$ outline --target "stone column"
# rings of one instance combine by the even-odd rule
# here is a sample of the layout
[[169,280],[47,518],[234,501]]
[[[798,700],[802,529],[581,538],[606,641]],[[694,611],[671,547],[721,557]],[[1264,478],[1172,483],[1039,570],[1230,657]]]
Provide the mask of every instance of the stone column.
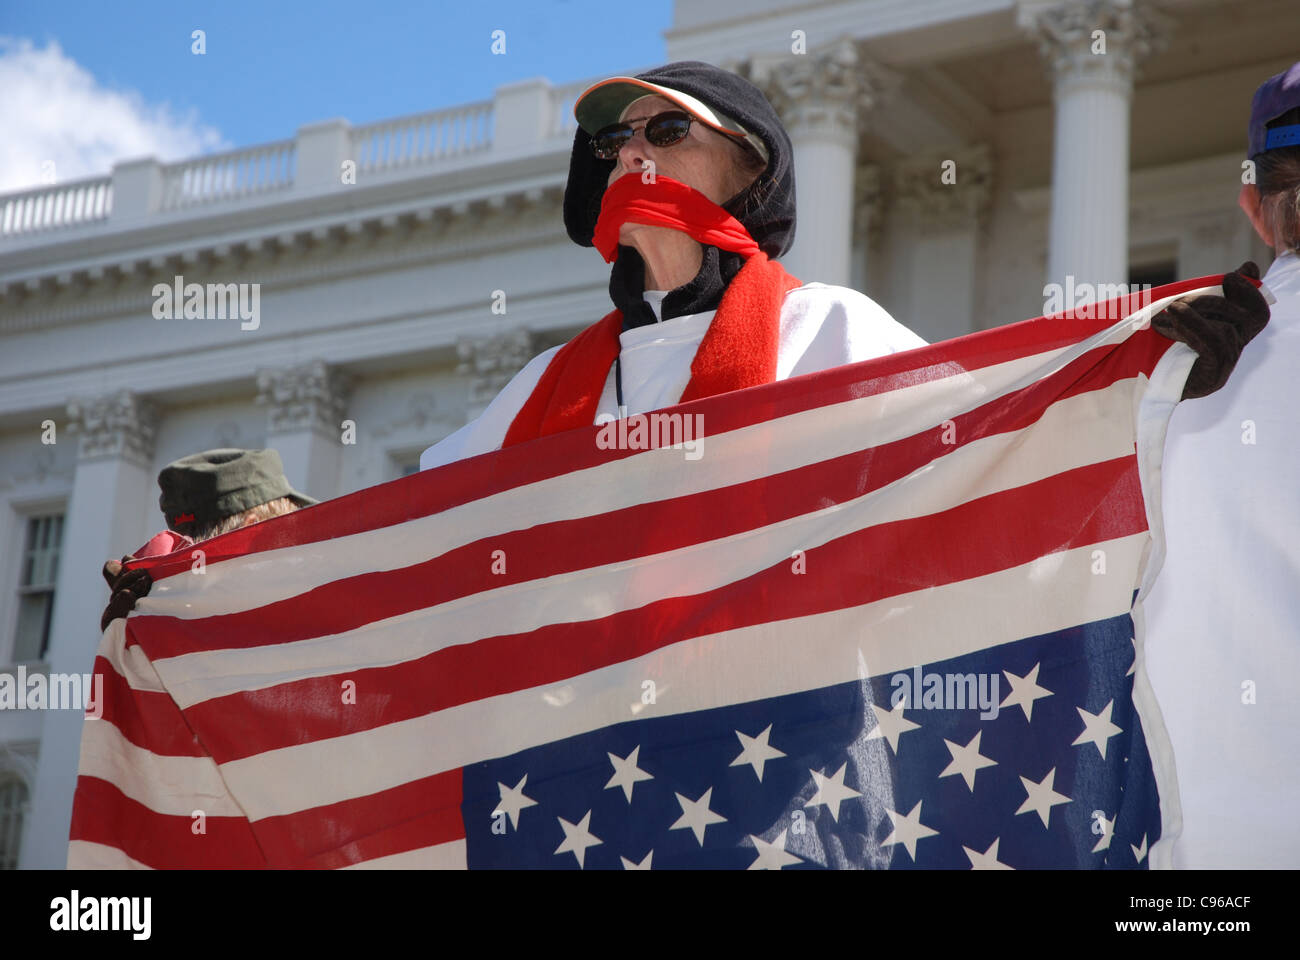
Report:
[[1153,48],[1168,21],[1147,5],[1125,0],[1068,0],[1064,2],[1022,1],[1018,9],[1018,22],[1038,40],[1043,55],[1049,64],[1054,83],[1055,125],[1047,282],[1065,284],[1069,274],[1076,283],[1127,283],[1130,105],[1135,67]]
[[[139,546],[152,516],[161,527],[157,506],[158,496],[153,460],[157,413],[149,401],[127,391],[107,396],[70,402],[67,410],[71,431],[79,436],[79,456],[64,528],[47,660],[50,673],[90,673],[101,636],[98,623],[109,596],[100,571],[105,560],[117,558]],[[83,713],[79,710],[48,710],[44,714],[31,811],[20,860],[21,868],[63,869],[66,865],[71,812],[79,759]]]
[[853,288],[871,294],[873,282],[871,256],[871,250],[878,242],[881,236],[881,172],[879,167],[873,164],[860,164],[856,170],[854,182],[854,249],[857,253],[852,265],[850,284]]
[[1244,261],[1252,258],[1251,240],[1256,236],[1249,222],[1239,209],[1234,208],[1219,213],[1202,215],[1187,222],[1180,238],[1177,262],[1177,277],[1192,278],[1231,270]]
[[851,40],[843,39],[822,50],[783,58],[778,62],[750,62],[750,79],[762,89],[780,115],[793,143],[798,220],[794,245],[782,261],[787,270],[804,280],[844,286],[850,283],[855,204],[854,178],[860,117],[899,84],[896,75],[866,59]]
[[[319,359],[291,367],[258,370],[258,403],[266,407],[268,417],[266,447],[277,449],[283,462],[286,476],[295,489],[321,500],[329,499],[339,494],[340,462],[344,448],[346,403],[350,393],[351,379]],[[355,428],[358,433],[366,427],[358,423]]]
[[984,326],[974,311],[978,298],[978,253],[991,195],[992,163],[989,147],[981,144],[907,159],[894,169],[894,240],[904,237],[902,264],[895,258],[896,283],[902,283],[907,310],[905,315],[895,317],[931,343],[964,335]]
[[495,334],[477,337],[462,337],[457,344],[459,361],[456,373],[471,377],[466,412],[466,422],[477,417],[508,382],[537,352],[533,346],[531,333],[527,329],[518,328]]

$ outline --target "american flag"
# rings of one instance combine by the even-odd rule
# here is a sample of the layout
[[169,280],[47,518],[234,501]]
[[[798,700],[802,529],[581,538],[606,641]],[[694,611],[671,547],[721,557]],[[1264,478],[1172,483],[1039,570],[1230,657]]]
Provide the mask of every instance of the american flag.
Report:
[[86,717],[68,860],[72,867],[1011,868],[1144,868],[1177,810],[1170,751],[1141,662],[1141,599],[1160,563],[1158,475],[1166,423],[1195,355],[1154,333],[1146,322],[1172,296],[1217,288],[1217,276],[1171,285],[1085,313],[1034,319],[897,355],[695,402],[670,411],[703,417],[702,448],[607,449],[593,425],[393,481],[146,562],[156,581],[151,594],[106,632],[94,669],[105,676],[104,714]]

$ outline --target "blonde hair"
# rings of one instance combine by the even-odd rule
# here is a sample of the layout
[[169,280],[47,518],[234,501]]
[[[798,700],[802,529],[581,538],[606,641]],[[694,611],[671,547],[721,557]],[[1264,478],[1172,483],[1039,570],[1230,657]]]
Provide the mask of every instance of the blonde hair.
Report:
[[296,511],[300,507],[287,497],[283,497],[258,505],[243,512],[222,518],[206,527],[195,531],[191,538],[196,542],[209,539],[234,530],[281,515]]

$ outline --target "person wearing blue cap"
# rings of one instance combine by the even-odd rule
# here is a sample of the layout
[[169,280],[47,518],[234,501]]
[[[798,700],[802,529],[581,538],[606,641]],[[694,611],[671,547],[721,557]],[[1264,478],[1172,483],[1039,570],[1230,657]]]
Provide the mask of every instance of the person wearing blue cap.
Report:
[[1178,805],[1163,797],[1166,827],[1158,856],[1172,852],[1172,866],[1190,868],[1300,868],[1300,824],[1295,815],[1300,792],[1300,632],[1300,419],[1293,391],[1300,378],[1300,62],[1259,86],[1251,107],[1247,152],[1256,176],[1240,188],[1239,204],[1260,237],[1277,255],[1262,281],[1274,300],[1269,324],[1243,352],[1232,379],[1215,395],[1176,407],[1168,427],[1162,492],[1166,558],[1145,606],[1147,673],[1170,738],[1179,788]]

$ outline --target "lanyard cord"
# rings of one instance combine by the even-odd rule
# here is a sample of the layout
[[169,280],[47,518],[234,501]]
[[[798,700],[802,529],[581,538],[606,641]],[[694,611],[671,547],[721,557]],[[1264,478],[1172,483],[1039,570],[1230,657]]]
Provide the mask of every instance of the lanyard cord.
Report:
[[621,414],[624,405],[621,372],[621,362],[620,357],[616,356],[615,365],[617,406]]

